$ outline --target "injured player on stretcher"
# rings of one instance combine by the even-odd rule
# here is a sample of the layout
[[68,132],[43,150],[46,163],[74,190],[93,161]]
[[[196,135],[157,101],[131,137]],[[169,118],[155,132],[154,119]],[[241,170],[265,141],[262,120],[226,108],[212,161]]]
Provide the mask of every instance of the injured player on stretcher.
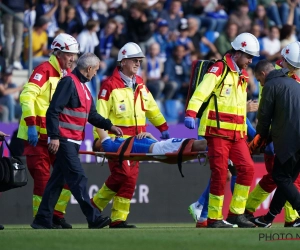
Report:
[[[178,151],[182,144],[187,138],[174,138],[168,139],[164,141],[158,141],[151,133],[143,132],[135,136],[132,148],[130,153],[147,153],[160,154],[173,153]],[[101,139],[95,139],[93,146],[93,151],[98,152],[117,152],[122,144],[126,139],[117,137],[112,139],[105,130],[101,129],[97,129],[97,133]],[[207,140],[194,140],[191,148],[191,152],[206,151],[207,145]]]

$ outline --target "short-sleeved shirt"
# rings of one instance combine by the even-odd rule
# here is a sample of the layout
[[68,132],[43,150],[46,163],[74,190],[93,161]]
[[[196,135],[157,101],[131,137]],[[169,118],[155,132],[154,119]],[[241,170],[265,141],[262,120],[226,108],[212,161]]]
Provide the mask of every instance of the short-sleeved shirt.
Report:
[[[32,36],[32,49],[33,53],[41,48],[42,45],[44,45],[47,47],[48,40],[48,36],[45,30],[41,34],[39,34],[34,30],[33,29]],[[29,37],[27,36],[24,41],[24,47],[25,49],[29,49]],[[43,56],[43,52],[41,49],[39,52],[34,55],[34,57],[39,57]]]

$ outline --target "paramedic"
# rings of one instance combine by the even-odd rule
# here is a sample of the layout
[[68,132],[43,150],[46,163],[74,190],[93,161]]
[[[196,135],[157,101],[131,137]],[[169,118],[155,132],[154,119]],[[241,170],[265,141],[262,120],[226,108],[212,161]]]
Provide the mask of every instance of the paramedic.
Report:
[[[245,205],[247,200],[254,173],[254,167],[245,138],[247,129],[246,122],[246,101],[248,76],[246,70],[249,64],[251,64],[253,56],[259,56],[259,43],[255,36],[249,33],[242,33],[235,38],[231,44],[233,48],[223,57],[229,71],[220,87],[217,81],[221,78],[224,64],[221,62],[217,62],[209,69],[202,82],[198,86],[189,102],[186,112],[185,125],[191,129],[195,128],[195,116],[205,100],[214,92],[216,97],[211,99],[201,118],[198,135],[204,136],[208,144],[208,153],[211,171],[211,183],[209,196],[208,215],[208,222],[207,227],[216,228],[225,228],[233,227],[233,223],[241,227],[251,228],[256,226],[244,216]],[[222,212],[228,165],[228,159],[231,159],[237,170],[237,177],[231,202],[227,222],[223,221]],[[215,98],[217,101],[218,112],[216,112],[215,103]],[[220,127],[216,127],[219,121]]]
[[[46,120],[46,113],[58,82],[64,75],[68,73],[79,52],[79,45],[74,37],[63,33],[56,37],[51,45],[53,52],[48,61],[41,64],[34,69],[20,96],[20,102],[22,109],[22,115],[18,131],[18,138],[23,139],[25,144],[24,151],[24,155],[26,155],[26,160],[28,169],[34,181],[33,194],[33,216],[35,216],[39,207],[47,183],[50,176],[50,167],[53,163],[55,159],[55,155],[48,151],[47,141]],[[65,210],[71,195],[69,188],[65,185],[54,211],[53,222],[53,226],[59,228],[73,228],[70,224],[65,221],[64,216]]]
[[[169,138],[168,126],[153,97],[143,82],[142,78],[137,75],[139,69],[143,58],[145,57],[140,47],[136,43],[129,42],[122,47],[118,53],[118,58],[119,66],[116,67],[112,75],[102,82],[97,101],[97,110],[102,116],[111,120],[114,125],[121,127],[125,138],[133,136],[146,131],[146,118],[161,132],[163,140]],[[112,222],[109,228],[135,228],[135,225],[128,224],[126,220],[129,213],[130,205],[130,201],[134,192],[139,169],[139,162],[135,161],[123,161],[121,168],[118,160],[108,160],[111,174],[97,193],[93,198],[92,202],[101,212],[113,198],[111,218]],[[100,137],[94,129],[94,138]]]

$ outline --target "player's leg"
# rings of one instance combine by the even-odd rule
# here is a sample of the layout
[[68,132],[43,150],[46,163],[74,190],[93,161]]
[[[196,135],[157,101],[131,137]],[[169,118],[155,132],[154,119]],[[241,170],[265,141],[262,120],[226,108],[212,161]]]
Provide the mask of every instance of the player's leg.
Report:
[[194,203],[190,205],[188,209],[189,211],[196,223],[196,227],[206,227],[207,223],[208,203],[209,194],[210,186],[210,180],[209,180],[208,184],[204,191],[200,196],[198,200]]

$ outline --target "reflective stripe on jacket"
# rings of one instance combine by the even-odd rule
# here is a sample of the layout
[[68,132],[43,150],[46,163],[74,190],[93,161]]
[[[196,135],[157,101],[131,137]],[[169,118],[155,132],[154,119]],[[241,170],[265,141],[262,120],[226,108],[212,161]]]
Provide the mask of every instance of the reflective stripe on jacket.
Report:
[[[142,78],[136,75],[136,87],[134,92],[131,87],[126,87],[120,75],[118,66],[111,76],[102,83],[99,93],[96,107],[99,114],[106,118],[110,119],[113,124],[120,127],[123,131],[125,137],[132,136],[142,132],[146,131],[146,118],[161,131],[164,131],[168,129],[166,121],[159,109],[152,95],[143,82]],[[94,137],[97,138],[99,137],[94,127]]]
[[53,95],[57,86],[58,81],[61,79],[62,75],[61,69],[58,61],[56,57],[52,54],[48,62],[45,62],[36,67],[30,77],[28,82],[24,86],[24,88],[20,96],[20,102],[22,109],[22,116],[20,122],[18,133],[18,138],[28,140],[28,126],[35,125],[38,133],[40,140],[47,140],[46,121],[46,112],[48,108]]
[[230,55],[226,53],[224,60],[228,66],[228,73],[222,84],[219,83],[224,67],[222,62],[217,62],[211,66],[211,67],[205,75],[202,81],[198,86],[189,102],[186,113],[186,116],[195,117],[203,102],[207,101],[210,96],[213,92],[216,94],[219,114],[220,129],[217,128],[216,112],[215,111],[214,98],[211,98],[209,104],[203,113],[198,130],[198,134],[204,136],[219,136],[224,138],[237,140],[244,137],[247,131],[246,118],[246,107],[247,87],[248,73],[243,69],[240,75],[236,70]]
[[85,136],[85,131],[84,133],[85,126],[87,122],[91,106],[92,100],[91,94],[85,84],[81,84],[77,76],[71,73],[66,76],[72,78],[76,88],[81,105],[80,107],[74,108],[70,108],[64,107],[63,111],[59,114],[59,126],[60,136],[66,138],[76,140],[83,140]]

